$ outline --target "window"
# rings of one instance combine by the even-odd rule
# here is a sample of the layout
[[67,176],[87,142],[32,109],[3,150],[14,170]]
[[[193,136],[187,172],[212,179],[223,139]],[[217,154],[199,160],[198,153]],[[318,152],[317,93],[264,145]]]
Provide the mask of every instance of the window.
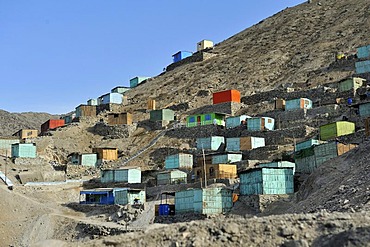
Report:
[[212,115],[208,114],[206,115],[205,116],[205,121],[207,121],[211,120],[211,116]]
[[190,124],[191,123],[195,122],[195,117],[190,117],[189,120]]
[[210,177],[214,177],[214,168],[212,167],[209,168],[209,173]]
[[268,123],[272,123],[272,119],[268,119]]
[[119,116],[119,114],[114,114],[114,118],[118,118]]

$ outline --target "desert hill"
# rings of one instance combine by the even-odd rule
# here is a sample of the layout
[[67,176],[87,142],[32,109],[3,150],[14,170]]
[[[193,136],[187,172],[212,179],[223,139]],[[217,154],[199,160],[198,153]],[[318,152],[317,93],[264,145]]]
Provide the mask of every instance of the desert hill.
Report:
[[[335,59],[336,52],[353,51],[359,46],[370,44],[370,39],[368,35],[370,2],[363,0],[313,0],[310,4],[304,3],[292,8],[288,8],[218,44],[208,52],[213,55],[204,61],[184,64],[150,79],[127,93],[129,104],[123,107],[124,111],[133,112],[135,130],[128,135],[125,131],[119,139],[108,131],[102,133],[97,124],[105,114],[60,128],[48,136],[35,138],[39,156],[48,161],[67,162],[67,155],[73,152],[90,152],[93,147],[112,146],[119,148],[120,161],[106,164],[110,167],[122,165],[129,158],[138,153],[138,157],[127,164],[139,166],[146,170],[162,168],[164,156],[185,150],[196,154],[194,142],[195,131],[181,128],[156,129],[148,122],[147,99],[156,99],[158,109],[170,107],[177,108],[178,121],[183,122],[185,116],[197,109],[212,104],[212,93],[227,89],[238,89],[244,97],[242,111],[252,115],[271,113],[273,109],[268,107],[280,93],[286,93],[288,88],[297,95],[301,92],[311,93],[315,103],[327,96],[328,105],[315,107],[319,109],[301,121],[293,117],[276,131],[256,133],[268,139],[271,150],[256,154],[257,158],[282,158],[281,153],[293,151],[293,141],[317,136],[318,125],[347,117],[359,124],[362,120],[351,114],[351,110],[344,104],[335,104],[335,95],[320,89],[329,86],[349,76],[355,75],[353,60],[338,65]],[[324,163],[305,180],[297,193],[287,200],[272,204],[265,213],[270,216],[254,218],[247,214],[234,215],[213,219],[168,225],[156,230],[149,228],[145,233],[134,233],[95,240],[86,239],[109,235],[115,228],[104,227],[88,219],[92,214],[73,213],[66,205],[77,201],[79,188],[58,186],[50,187],[15,186],[14,201],[4,202],[0,205],[3,212],[0,217],[3,221],[0,231],[10,236],[7,244],[18,243],[21,247],[28,239],[32,244],[40,241],[40,246],[52,245],[42,240],[54,239],[70,246],[72,241],[85,241],[81,246],[151,246],[155,245],[172,246],[190,245],[195,246],[224,246],[229,243],[240,245],[257,246],[264,242],[268,246],[332,246],[341,243],[364,245],[368,243],[369,215],[363,211],[369,209],[368,153],[369,141],[364,141],[363,125],[358,125],[358,132],[345,141],[357,140],[358,147],[341,156]],[[23,126],[36,128],[50,116],[37,114],[15,115],[4,112],[0,124],[6,126],[1,134],[10,135]],[[204,135],[217,134],[228,136],[245,134],[244,130],[236,131],[202,129]],[[37,210],[28,218],[29,211],[22,207],[18,212],[12,209],[23,201]],[[39,237],[37,233],[43,231],[41,227],[32,226],[33,222],[47,225],[49,230]],[[15,164],[10,167],[9,174],[14,177],[20,168]],[[97,213],[95,220],[108,218],[109,214]],[[22,232],[9,231],[15,221]],[[6,198],[12,193],[1,187],[0,193]],[[77,171],[72,170],[71,179],[80,178]],[[83,174],[90,178],[98,176],[96,172]]]
[[0,136],[10,136],[20,129],[35,129],[39,130],[41,125],[42,124],[49,119],[57,116],[51,114],[45,113],[26,112],[24,113],[11,113],[0,109]]

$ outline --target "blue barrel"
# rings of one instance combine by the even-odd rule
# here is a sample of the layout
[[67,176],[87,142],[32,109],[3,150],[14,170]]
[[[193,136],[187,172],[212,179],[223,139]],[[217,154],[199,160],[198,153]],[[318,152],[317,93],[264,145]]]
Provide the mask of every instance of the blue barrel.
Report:
[[170,211],[170,209],[169,204],[160,204],[159,207],[159,214],[160,216],[165,215],[169,215]]

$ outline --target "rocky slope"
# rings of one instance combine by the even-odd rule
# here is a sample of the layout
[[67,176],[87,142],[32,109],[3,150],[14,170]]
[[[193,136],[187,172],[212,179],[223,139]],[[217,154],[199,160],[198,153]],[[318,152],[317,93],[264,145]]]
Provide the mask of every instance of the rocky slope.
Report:
[[[362,0],[340,1],[328,0],[317,1],[313,0],[311,4],[304,3],[295,7],[286,9],[239,33],[220,43],[211,51],[215,56],[205,61],[184,65],[150,80],[146,83],[128,92],[128,96],[134,104],[126,108],[134,110],[145,108],[148,98],[156,99],[159,108],[173,104],[187,103],[189,110],[212,103],[212,92],[233,88],[240,90],[243,96],[289,85],[298,89],[303,89],[327,83],[334,82],[354,74],[354,63],[350,63],[346,68],[339,68],[335,65],[335,54],[339,51],[346,51],[355,50],[356,47],[370,43],[370,39],[365,27],[370,25],[368,15],[370,8],[370,2]],[[209,92],[208,96],[196,97],[201,89]]]

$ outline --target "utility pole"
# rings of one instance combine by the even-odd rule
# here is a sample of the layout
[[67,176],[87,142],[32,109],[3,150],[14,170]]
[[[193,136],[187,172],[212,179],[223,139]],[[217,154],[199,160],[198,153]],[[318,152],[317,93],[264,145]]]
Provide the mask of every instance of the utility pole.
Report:
[[7,180],[7,171],[8,157],[8,150],[6,150],[6,155],[5,170],[5,180]]
[[202,144],[202,149],[203,157],[203,161],[204,177],[204,185],[206,189],[207,187],[207,182],[206,171],[206,167],[205,154],[203,146],[203,142]]

